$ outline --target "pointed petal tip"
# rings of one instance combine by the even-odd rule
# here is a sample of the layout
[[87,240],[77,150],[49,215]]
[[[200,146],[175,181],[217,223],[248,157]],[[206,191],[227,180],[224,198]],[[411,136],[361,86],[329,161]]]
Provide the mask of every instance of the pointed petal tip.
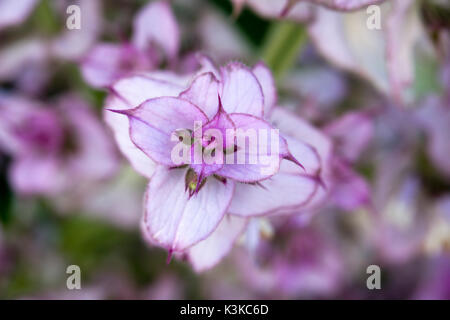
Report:
[[324,190],[328,190],[328,188],[324,181],[323,180],[320,176],[321,175],[317,175],[315,178],[315,179],[318,183]]
[[218,109],[218,113],[220,112],[224,112],[224,110],[221,97],[219,93],[218,94],[218,101],[219,105]]
[[110,111],[115,113],[122,114],[128,116],[132,115],[131,114],[131,110],[127,109],[123,110],[116,109],[106,108],[107,111]]
[[262,184],[262,183],[258,181],[259,182],[257,182],[254,184],[261,188],[267,191],[269,190]]
[[283,158],[294,163],[300,167],[306,172],[306,170],[304,166],[290,153],[288,155]]

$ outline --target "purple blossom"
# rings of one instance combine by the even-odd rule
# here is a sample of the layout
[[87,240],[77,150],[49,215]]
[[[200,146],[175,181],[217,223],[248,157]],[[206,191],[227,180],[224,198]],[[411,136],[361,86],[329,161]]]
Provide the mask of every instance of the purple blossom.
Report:
[[112,174],[115,170],[117,163],[114,149],[104,129],[89,109],[80,99],[70,96],[60,98],[57,108],[49,108],[40,103],[20,97],[1,95],[0,100],[0,110],[3,115],[0,121],[0,147],[14,158],[9,172],[12,185],[17,192],[25,194],[39,194],[50,195],[75,188],[74,178],[80,181],[93,181],[103,179]]
[[[199,165],[191,162],[174,164],[171,152],[180,141],[171,139],[172,134],[183,128],[190,134],[189,138],[196,136],[197,130],[194,126],[195,121],[202,121],[203,130],[212,129],[223,132],[227,129],[273,129],[272,125],[263,118],[270,119],[275,112],[276,95],[269,70],[260,63],[252,70],[239,63],[231,63],[217,70],[209,60],[201,57],[203,68],[190,81],[188,86],[181,86],[182,79],[178,79],[178,83],[169,80],[170,74],[138,75],[121,79],[112,86],[113,91],[107,103],[106,119],[115,132],[116,138],[121,149],[138,171],[151,178],[145,198],[145,212],[143,220],[144,233],[150,242],[164,247],[171,252],[181,252],[191,248],[191,260],[196,255],[195,245],[221,247],[218,254],[213,256],[199,255],[198,270],[214,265],[229,248],[245,225],[245,218],[296,209],[308,203],[320,187],[321,158],[315,148],[309,145],[307,135],[297,140],[288,136],[279,138],[279,155],[274,159],[273,172],[262,174],[262,163],[251,164],[247,162],[230,164],[224,161],[210,165],[203,161]],[[219,151],[237,153],[224,140],[222,144],[205,136],[199,136],[203,148],[217,142]],[[215,243],[201,243],[206,237]],[[217,234],[228,233],[224,238]],[[264,151],[258,147],[259,156]],[[214,229],[217,233],[210,237]],[[245,150],[246,160],[249,151]]]
[[132,40],[128,43],[119,44],[107,43],[99,43],[92,48],[82,60],[82,72],[84,77],[89,84],[95,87],[105,87],[110,85],[115,81],[130,74],[137,71],[141,72],[151,70],[161,63],[162,59],[159,49],[163,52],[166,58],[172,63],[177,59],[179,47],[179,28],[168,2],[164,1],[157,1],[150,3],[141,9],[137,14],[134,20]]

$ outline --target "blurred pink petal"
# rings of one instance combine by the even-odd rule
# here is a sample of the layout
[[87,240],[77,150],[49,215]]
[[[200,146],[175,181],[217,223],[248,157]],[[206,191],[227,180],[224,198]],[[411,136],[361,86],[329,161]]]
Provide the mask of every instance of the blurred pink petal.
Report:
[[334,139],[336,152],[342,158],[352,163],[356,161],[367,147],[373,136],[374,127],[373,122],[370,116],[363,112],[352,112],[344,115],[330,123],[323,129],[330,137]]
[[388,88],[387,77],[387,71],[385,67],[385,51],[384,34],[382,30],[369,30],[366,26],[367,15],[364,10],[350,13],[343,13],[337,12],[323,8],[318,8],[316,18],[308,29],[310,35],[319,52],[328,60],[340,68],[354,72],[363,77],[372,81],[377,88],[383,91],[387,92]]
[[196,25],[196,32],[200,38],[202,50],[212,56],[216,61],[225,62],[236,59],[241,59],[250,55],[251,51],[251,47],[248,43],[236,24],[230,24],[229,17],[216,10],[205,10],[203,14],[200,16],[199,21]]
[[445,99],[434,97],[429,97],[425,102],[421,109],[418,110],[417,115],[418,120],[421,124],[428,138],[426,146],[428,154],[433,162],[440,171],[448,177],[450,177],[450,159],[448,155],[450,154],[450,145],[449,141],[450,137],[450,110],[449,105],[446,105]]
[[23,22],[30,14],[37,2],[37,0],[23,0],[19,1],[11,0],[0,0],[0,30],[4,28],[12,26],[17,25]]
[[29,156],[21,157],[13,163],[10,173],[10,177],[12,185],[15,191],[21,194],[44,194],[51,195],[61,191],[62,188],[66,187],[63,164],[56,158],[51,156],[41,157],[31,155]]
[[72,134],[76,144],[76,156],[66,160],[73,175],[90,180],[100,180],[105,179],[113,175],[117,169],[118,161],[114,145],[110,137],[96,116],[84,102],[78,98],[73,96],[68,96],[60,99],[59,103],[59,107],[65,118],[69,119],[70,127],[73,131]]
[[134,27],[132,43],[140,50],[144,50],[148,49],[152,42],[161,47],[170,59],[175,59],[178,53],[179,47],[179,27],[170,7],[169,1],[156,1],[148,4],[139,12],[134,21]]
[[26,70],[35,66],[45,64],[48,57],[48,52],[46,44],[46,40],[37,38],[25,38],[9,45],[0,51],[0,80],[11,80],[20,77]]
[[65,28],[66,31],[62,33],[53,39],[50,45],[51,54],[61,59],[76,60],[82,57],[94,44],[102,29],[102,13],[101,2],[98,0],[80,0],[73,4],[80,6],[81,16],[81,28],[70,30]]
[[330,238],[322,231],[313,229],[314,227],[297,229],[291,240],[289,238],[288,251],[275,253],[274,262],[274,272],[276,279],[276,286],[284,293],[290,295],[294,294],[307,296],[316,295],[324,295],[331,294],[336,291],[342,282],[344,269],[343,262],[337,247]]
[[[84,103],[76,97],[68,96],[56,101],[56,107],[51,109],[33,101],[18,97],[0,97],[0,110],[5,112],[4,121],[0,121],[0,143],[13,159],[10,175],[13,185],[17,192],[29,194],[53,194],[74,189],[85,183],[97,181],[107,178],[114,173],[117,166],[117,161],[115,149],[104,128]],[[8,142],[2,144],[3,139]]]
[[339,104],[348,92],[348,86],[346,80],[342,74],[328,67],[314,66],[300,69],[300,70],[291,72],[283,83],[284,87],[292,91],[293,94],[299,94],[304,101],[313,105],[315,112],[319,111],[324,113],[324,116],[328,115],[327,111]]
[[353,170],[351,166],[338,159],[335,159],[333,167],[334,175],[334,181],[332,189],[332,197],[335,203],[335,205],[344,210],[349,211],[355,210],[362,206],[369,204],[371,199],[371,191],[369,186],[365,179]]
[[382,17],[388,17],[381,20],[381,29],[369,29],[366,25],[368,15],[364,10],[348,13],[342,13],[318,7],[316,20],[309,26],[309,33],[320,53],[326,58],[340,68],[353,72],[371,82],[380,91],[395,98],[398,103],[408,103],[411,99],[411,93],[407,90],[413,81],[414,53],[415,46],[424,34],[417,15],[417,8],[414,1],[409,0],[391,4],[388,0],[380,5]]
[[428,268],[425,273],[421,282],[415,294],[414,299],[423,300],[450,300],[450,256],[446,255],[442,256],[433,258],[428,261]]
[[31,112],[42,107],[42,105],[33,101],[33,102],[23,97],[0,94],[0,112],[2,115],[0,118],[0,149],[11,154],[18,154],[26,151],[26,145],[22,139],[15,133],[17,129]]
[[151,69],[152,63],[150,57],[139,51],[130,45],[125,44],[121,45],[118,45],[106,43],[100,43],[93,48],[83,59],[81,69],[84,77],[89,84],[95,87],[105,87],[112,84],[120,78],[126,76],[130,73],[136,70],[138,71]]
[[121,169],[120,172],[111,179],[106,180],[104,183],[96,185],[92,188],[84,188],[83,193],[76,200],[76,204],[69,203],[69,209],[74,210],[73,207],[84,212],[91,218],[98,218],[124,229],[135,230],[139,224],[142,213],[142,194],[145,189],[146,182],[144,178],[140,176],[130,167],[126,166]]
[[413,177],[407,177],[394,191],[388,201],[381,210],[376,218],[376,225],[377,231],[374,235],[374,240],[381,256],[391,262],[400,263],[404,262],[418,255],[421,249],[425,235],[426,227],[431,217],[422,214],[419,204],[419,196],[420,188],[419,181]]

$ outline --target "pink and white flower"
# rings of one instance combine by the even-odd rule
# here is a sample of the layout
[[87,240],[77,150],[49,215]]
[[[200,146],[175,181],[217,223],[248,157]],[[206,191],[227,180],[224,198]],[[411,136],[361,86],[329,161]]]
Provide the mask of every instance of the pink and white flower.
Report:
[[[164,247],[170,252],[186,253],[196,270],[203,270],[216,264],[231,248],[233,243],[244,230],[247,218],[297,210],[308,204],[321,187],[321,176],[322,160],[315,146],[311,146],[307,135],[298,139],[289,136],[279,137],[279,154],[274,161],[274,170],[269,174],[262,174],[262,164],[231,164],[224,162],[211,165],[203,161],[200,165],[191,163],[174,164],[170,153],[179,141],[172,141],[173,134],[184,128],[193,138],[198,134],[193,122],[201,121],[204,128],[223,132],[227,129],[274,129],[269,121],[280,117],[276,107],[276,92],[270,71],[261,63],[250,69],[240,63],[231,63],[217,70],[209,59],[201,57],[202,69],[191,79],[178,78],[174,83],[174,75],[163,73],[135,75],[121,79],[112,86],[112,92],[107,102],[106,120],[113,130],[120,149],[138,171],[150,179],[145,199],[145,212],[142,225],[145,236],[149,242]],[[234,147],[229,149],[225,140],[221,143],[203,134],[200,140],[204,149],[215,143],[216,150],[224,149],[224,154],[237,153]],[[258,155],[264,155],[264,149],[257,147]],[[247,160],[250,151],[245,149]]]

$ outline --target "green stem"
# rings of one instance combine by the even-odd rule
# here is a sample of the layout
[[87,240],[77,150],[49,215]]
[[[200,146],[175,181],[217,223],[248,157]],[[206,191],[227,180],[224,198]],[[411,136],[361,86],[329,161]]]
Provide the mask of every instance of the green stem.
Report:
[[38,31],[39,30],[45,34],[51,35],[57,33],[60,28],[60,24],[53,10],[49,0],[42,0],[36,8],[34,14],[33,18]]
[[266,39],[262,51],[262,58],[271,69],[276,79],[278,80],[292,67],[299,55],[301,50],[306,42],[307,36],[304,26],[288,21],[276,22],[273,26],[272,26]]

